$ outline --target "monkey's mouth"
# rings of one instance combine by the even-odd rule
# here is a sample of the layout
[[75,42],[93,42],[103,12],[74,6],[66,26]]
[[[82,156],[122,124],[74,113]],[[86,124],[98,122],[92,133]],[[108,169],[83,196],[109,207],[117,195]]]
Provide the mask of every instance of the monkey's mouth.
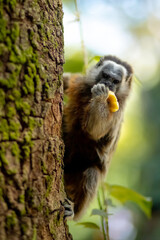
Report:
[[109,88],[109,90],[115,93],[116,93],[116,89],[115,86],[114,86],[110,84],[105,83],[105,86]]
[[108,87],[109,90],[115,93],[116,92],[116,88],[114,84],[112,82],[104,80],[103,78],[101,81],[98,82],[101,83],[105,85],[107,87]]

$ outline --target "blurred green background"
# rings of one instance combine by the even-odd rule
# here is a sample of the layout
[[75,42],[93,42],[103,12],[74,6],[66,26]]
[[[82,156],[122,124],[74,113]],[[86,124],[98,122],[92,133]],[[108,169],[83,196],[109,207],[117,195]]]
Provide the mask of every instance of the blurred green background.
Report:
[[[82,29],[84,41],[88,54],[89,59],[96,55],[104,56],[102,55],[113,54],[127,61],[133,66],[135,74],[141,82],[141,85],[134,83],[131,97],[127,105],[123,127],[118,147],[110,166],[106,181],[112,184],[117,184],[128,187],[146,196],[152,197],[153,201],[152,218],[148,220],[140,210],[134,206],[120,206],[116,208],[109,208],[109,212],[114,214],[109,217],[109,228],[111,240],[160,240],[160,0],[122,0],[118,1],[114,0],[77,0],[82,22]],[[64,6],[64,31],[65,59],[64,72],[81,72],[83,68],[83,57],[80,38],[79,26],[76,21],[74,0],[63,0]],[[70,231],[73,235],[73,240],[94,240],[102,239],[97,231],[84,228],[75,224],[74,222],[69,222]],[[99,217],[90,217],[91,209],[97,205],[96,198],[81,221],[90,221],[99,222]]]

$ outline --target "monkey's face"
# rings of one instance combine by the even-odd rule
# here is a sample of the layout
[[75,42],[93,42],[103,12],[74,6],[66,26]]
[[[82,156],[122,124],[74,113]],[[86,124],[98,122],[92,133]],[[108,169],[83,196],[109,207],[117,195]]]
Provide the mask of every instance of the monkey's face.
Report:
[[127,71],[123,66],[112,61],[104,61],[102,66],[99,66],[100,70],[97,76],[96,77],[96,84],[98,83],[102,83],[109,88],[109,90],[113,91],[114,93],[118,93],[119,89],[120,91],[121,85],[125,82],[127,75]]

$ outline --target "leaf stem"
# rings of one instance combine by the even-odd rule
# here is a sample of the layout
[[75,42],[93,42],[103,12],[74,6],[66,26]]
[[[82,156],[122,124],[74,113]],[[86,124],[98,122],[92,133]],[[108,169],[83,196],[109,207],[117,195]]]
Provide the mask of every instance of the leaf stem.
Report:
[[[106,231],[107,239],[108,240],[110,240],[109,233],[109,223],[108,218],[103,220],[105,220]],[[105,203],[105,198],[106,200],[105,196],[105,192],[103,184],[102,185],[102,193],[103,203]],[[105,204],[106,208],[105,206],[105,211],[107,214],[108,216],[108,210],[107,203]]]
[[75,4],[76,12],[77,21],[79,22],[79,27],[81,42],[81,46],[83,54],[84,66],[84,73],[86,73],[86,71],[88,64],[88,57],[86,49],[84,42],[84,40],[82,26],[81,18],[80,13],[78,7],[77,0],[74,0]]
[[[101,216],[101,222],[102,230],[104,238],[104,240],[109,240],[107,239],[106,230],[105,221],[104,217]],[[103,210],[102,203],[101,202],[100,191],[98,191],[97,200],[98,200],[98,204],[100,209]]]

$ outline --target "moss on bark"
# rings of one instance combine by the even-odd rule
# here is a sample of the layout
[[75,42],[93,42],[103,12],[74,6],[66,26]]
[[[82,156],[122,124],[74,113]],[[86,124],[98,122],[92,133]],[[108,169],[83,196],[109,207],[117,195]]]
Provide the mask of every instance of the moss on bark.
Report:
[[67,231],[65,223],[63,219],[63,208],[62,203],[64,199],[63,176],[62,169],[63,145],[60,134],[61,130],[62,110],[62,81],[61,77],[64,63],[63,55],[62,4],[61,0],[0,0],[0,184],[0,232],[1,240],[10,239],[14,240],[39,239],[72,239]]

